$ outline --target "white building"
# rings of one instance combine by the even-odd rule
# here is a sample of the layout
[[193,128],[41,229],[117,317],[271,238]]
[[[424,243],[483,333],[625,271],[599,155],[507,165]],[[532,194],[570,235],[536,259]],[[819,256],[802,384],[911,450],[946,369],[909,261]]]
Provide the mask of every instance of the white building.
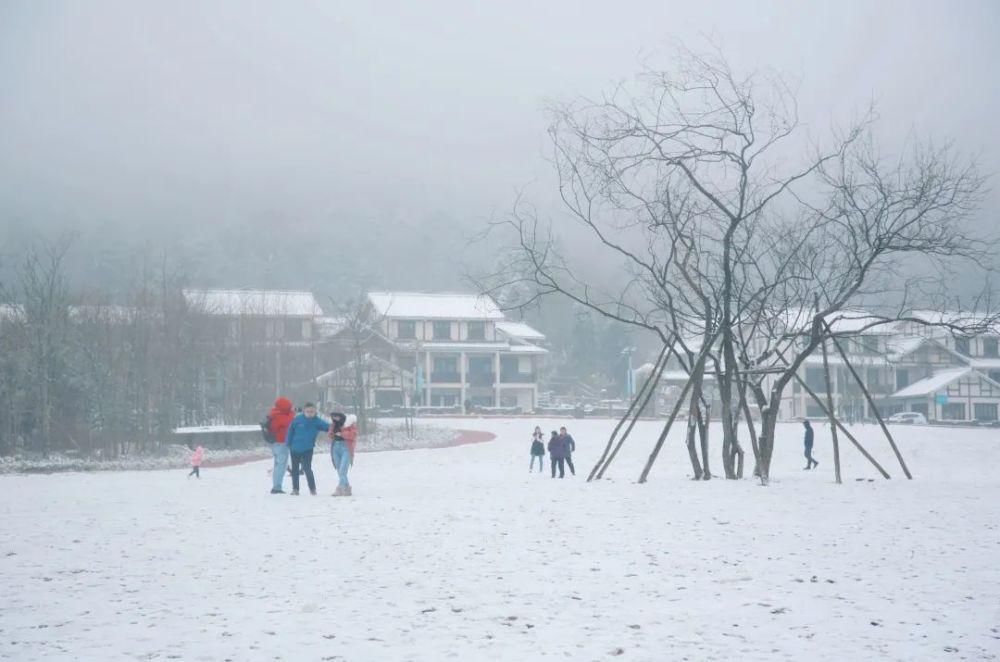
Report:
[[[1000,357],[998,353],[999,334],[992,332],[969,338],[957,337],[945,328],[910,322],[899,322],[865,328],[872,320],[859,313],[833,326],[836,333],[846,335],[837,339],[854,369],[864,382],[883,415],[906,411],[919,412],[932,421],[976,421],[986,423],[997,421],[1000,404]],[[831,384],[831,394],[839,416],[849,418],[873,418],[871,408],[836,348],[828,341],[827,350]],[[803,417],[818,418],[823,416],[822,410],[796,381],[786,389],[781,405],[781,416],[786,419]],[[825,400],[826,388],[821,349],[817,350],[804,363],[799,375],[811,389]],[[942,315],[916,311],[910,315],[932,324],[941,324]]]
[[394,399],[386,390],[395,386],[383,385],[381,393],[382,402],[397,401],[423,407],[483,408],[507,407],[533,411],[538,403],[538,372],[541,361],[548,352],[542,345],[545,335],[523,323],[508,321],[493,299],[478,295],[454,293],[373,292],[368,295],[373,320],[385,345],[379,352],[384,358],[401,369],[400,384],[404,376],[413,375],[413,394],[403,385]]

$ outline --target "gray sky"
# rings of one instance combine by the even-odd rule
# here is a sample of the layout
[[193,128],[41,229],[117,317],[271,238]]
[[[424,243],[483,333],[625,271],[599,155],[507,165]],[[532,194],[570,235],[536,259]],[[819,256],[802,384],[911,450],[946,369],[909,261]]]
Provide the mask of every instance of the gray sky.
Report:
[[[674,38],[697,49],[710,34],[738,66],[771,66],[800,81],[801,116],[818,133],[875,98],[882,117],[880,132],[889,142],[924,133],[955,140],[960,148],[980,153],[985,170],[1000,172],[1000,74],[1000,4],[994,1],[936,2],[520,2],[135,2],[131,1],[47,2],[5,0],[0,6],[0,216],[6,237],[26,223],[161,224],[168,220],[173,231],[194,232],[205,225],[277,218],[293,230],[348,216],[403,224],[439,212],[467,227],[510,205],[515,189],[523,187],[543,202],[552,195],[545,146],[544,99],[596,93],[633,74],[644,57],[654,66]],[[994,191],[983,217],[995,222],[1000,198]]]

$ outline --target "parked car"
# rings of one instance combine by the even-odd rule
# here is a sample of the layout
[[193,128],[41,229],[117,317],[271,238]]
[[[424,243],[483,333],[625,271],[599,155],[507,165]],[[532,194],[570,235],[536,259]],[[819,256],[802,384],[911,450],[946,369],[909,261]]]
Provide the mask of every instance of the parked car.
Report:
[[918,412],[900,412],[893,415],[886,419],[888,423],[901,424],[927,424],[927,420],[925,416]]

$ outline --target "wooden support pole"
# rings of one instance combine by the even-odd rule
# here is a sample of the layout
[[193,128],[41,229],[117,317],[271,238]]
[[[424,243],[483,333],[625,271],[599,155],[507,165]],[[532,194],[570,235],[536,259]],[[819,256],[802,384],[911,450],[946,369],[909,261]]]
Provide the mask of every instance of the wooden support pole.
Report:
[[824,338],[821,343],[825,384],[826,388],[827,409],[827,413],[831,426],[834,459],[835,477],[836,483],[842,484],[839,449],[838,430],[833,399],[832,388],[828,359],[828,355]]
[[644,401],[633,421],[638,418],[648,401],[646,394],[647,389],[655,391],[656,384],[653,379],[661,369],[661,363],[665,364],[668,358],[668,352],[669,346],[665,344],[655,364],[653,370],[647,378],[631,403],[629,408],[614,429],[601,456],[590,472],[586,482],[592,481],[608,457],[618,433],[624,424],[632,415],[639,400]]
[[[886,479],[890,479],[890,475],[886,471],[864,448],[848,429],[838,420],[834,419],[836,424],[845,435],[859,451],[879,472]],[[796,381],[826,414],[828,413],[825,406],[820,398],[806,383],[803,379],[796,374],[792,375]],[[788,364],[781,351],[776,351],[781,360]]]
[[893,451],[907,479],[912,480],[912,476],[888,428],[884,421],[872,396],[863,381],[850,362],[845,352],[831,332],[831,337],[835,347],[845,363],[852,376],[862,391]]
[[709,349],[714,343],[720,332],[718,329],[705,344],[702,349],[696,363],[692,368],[684,387],[648,459],[638,480],[640,484],[645,483],[663,445],[670,429],[677,417],[687,395],[695,379],[695,375],[702,371],[709,354]]
[[597,479],[602,479],[605,473],[612,463],[637,422],[640,414],[642,410],[651,397],[655,394],[656,387],[666,367],[673,350],[669,350],[669,352],[663,359],[655,373],[651,375],[651,385],[639,410],[634,413],[633,418],[611,453],[595,477]]

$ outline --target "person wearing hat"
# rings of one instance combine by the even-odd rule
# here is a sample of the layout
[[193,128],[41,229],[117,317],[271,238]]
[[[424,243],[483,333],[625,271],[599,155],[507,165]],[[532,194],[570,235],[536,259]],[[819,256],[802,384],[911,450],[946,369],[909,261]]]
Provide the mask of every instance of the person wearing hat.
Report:
[[331,415],[332,424],[329,434],[331,441],[331,457],[334,468],[337,470],[339,481],[333,496],[352,496],[352,489],[348,479],[348,473],[354,461],[358,433],[356,416],[333,411]]

